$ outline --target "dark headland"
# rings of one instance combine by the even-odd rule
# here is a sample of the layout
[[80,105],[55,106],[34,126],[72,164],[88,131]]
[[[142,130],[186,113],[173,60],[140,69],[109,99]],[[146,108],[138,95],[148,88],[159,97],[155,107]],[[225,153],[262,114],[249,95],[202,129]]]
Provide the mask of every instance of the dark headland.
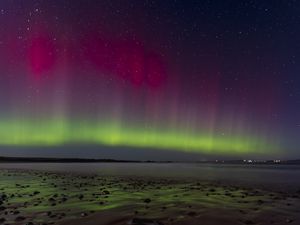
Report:
[[145,160],[124,160],[110,159],[88,158],[63,158],[41,157],[12,157],[0,156],[0,163],[44,163],[42,162],[49,163],[105,163],[199,163],[222,164],[262,164],[273,165],[277,164],[288,165],[300,165],[300,159],[292,160],[253,160],[249,159],[245,160],[246,159],[234,160],[212,160],[190,161],[167,161]]

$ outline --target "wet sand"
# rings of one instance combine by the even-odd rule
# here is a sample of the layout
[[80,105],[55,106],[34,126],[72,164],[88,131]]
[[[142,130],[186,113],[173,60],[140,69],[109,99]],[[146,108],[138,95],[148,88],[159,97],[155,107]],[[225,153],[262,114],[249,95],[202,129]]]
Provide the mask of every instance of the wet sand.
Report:
[[32,225],[39,224],[77,225],[75,224],[100,225],[108,224],[115,225],[129,224],[136,225],[149,225],[170,224],[181,225],[185,224],[222,225],[231,225],[272,224],[276,225],[287,224],[300,224],[300,190],[291,192],[272,191],[261,188],[253,188],[232,184],[191,179],[182,179],[143,177],[91,175],[75,173],[60,173],[25,170],[0,169],[0,224]]

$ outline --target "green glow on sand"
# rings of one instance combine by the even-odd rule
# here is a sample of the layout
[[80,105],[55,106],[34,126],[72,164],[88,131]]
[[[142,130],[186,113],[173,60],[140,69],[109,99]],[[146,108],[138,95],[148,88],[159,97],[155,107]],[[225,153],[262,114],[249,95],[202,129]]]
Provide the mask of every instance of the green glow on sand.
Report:
[[163,149],[214,154],[220,153],[225,154],[265,153],[272,152],[277,149],[277,145],[272,145],[261,138],[248,135],[215,135],[214,132],[191,132],[183,130],[173,129],[148,129],[130,126],[114,122],[106,122],[68,121],[64,119],[46,120],[34,120],[30,119],[24,120],[12,120],[8,119],[0,121],[0,145],[5,146],[59,146],[77,144],[113,146],[121,146],[143,148]]

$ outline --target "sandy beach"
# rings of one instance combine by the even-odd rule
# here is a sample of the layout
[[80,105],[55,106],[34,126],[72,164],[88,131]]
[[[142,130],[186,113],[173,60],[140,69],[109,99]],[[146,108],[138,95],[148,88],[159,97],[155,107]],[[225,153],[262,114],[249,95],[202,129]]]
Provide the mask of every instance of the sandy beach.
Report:
[[186,224],[225,225],[244,224],[248,225],[255,224],[300,224],[300,192],[279,192],[255,188],[250,188],[226,184],[188,179],[184,180],[170,179],[165,178],[91,175],[75,173],[62,173],[27,170],[0,169],[0,224],[33,225],[37,224],[44,225],[48,224],[69,225],[83,224],[92,225],[102,225],[106,224],[117,225],[125,224],[140,225],[155,225],[170,224],[181,225]]

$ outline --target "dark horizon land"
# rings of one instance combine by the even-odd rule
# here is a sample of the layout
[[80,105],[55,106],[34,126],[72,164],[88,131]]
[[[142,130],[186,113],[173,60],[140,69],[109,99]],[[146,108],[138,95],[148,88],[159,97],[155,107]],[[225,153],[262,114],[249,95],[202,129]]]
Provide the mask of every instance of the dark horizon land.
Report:
[[0,0],[0,225],[233,225],[300,225],[300,0],[201,0],[59,0]]
[[222,164],[232,164],[247,165],[251,164],[268,165],[300,165],[300,159],[285,160],[275,159],[234,159],[230,159],[224,160],[226,159],[202,160],[186,161],[184,160],[137,160],[123,159],[101,158],[81,158],[77,157],[73,158],[63,157],[22,157],[4,156],[0,156],[0,163],[199,163]]

